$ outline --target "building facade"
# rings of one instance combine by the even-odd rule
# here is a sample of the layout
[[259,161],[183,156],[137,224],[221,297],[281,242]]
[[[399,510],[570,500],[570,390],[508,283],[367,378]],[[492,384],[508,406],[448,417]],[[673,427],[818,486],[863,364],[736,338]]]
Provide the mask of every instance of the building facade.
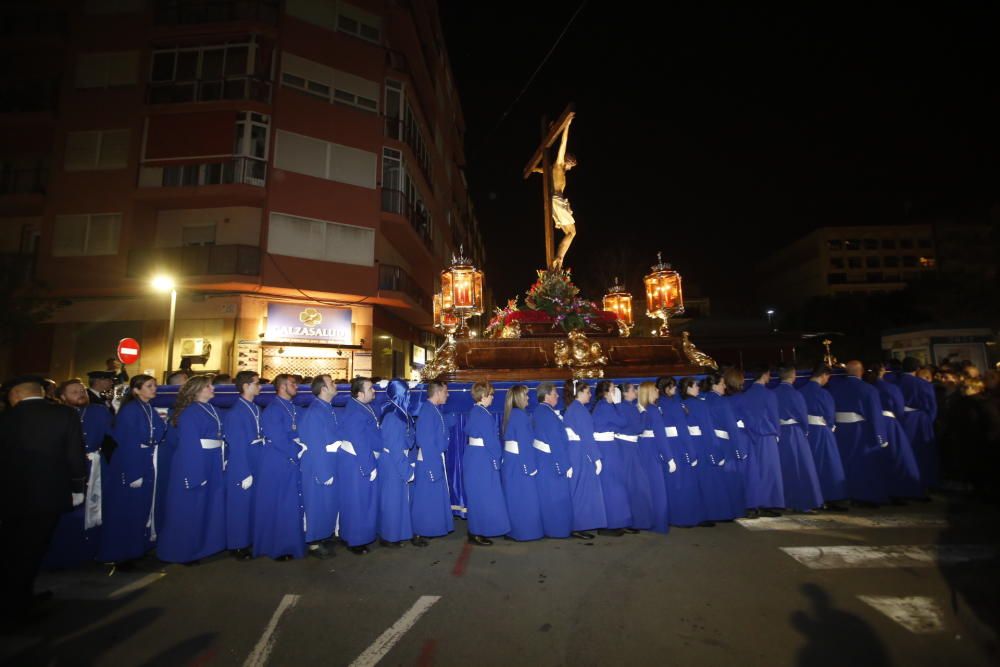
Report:
[[433,347],[432,302],[440,271],[460,245],[482,267],[484,250],[464,175],[463,119],[434,3],[397,0],[90,0],[26,3],[0,9],[8,61],[0,103],[0,238],[21,287],[51,300],[52,313],[9,345],[6,372],[44,372],[59,379],[102,367],[120,338],[132,336],[142,343],[141,359],[128,371],[165,375],[169,296],[151,291],[150,281],[157,274],[171,275],[178,284],[174,365],[195,358],[194,370],[234,372],[250,367],[271,379],[278,373],[409,376]]

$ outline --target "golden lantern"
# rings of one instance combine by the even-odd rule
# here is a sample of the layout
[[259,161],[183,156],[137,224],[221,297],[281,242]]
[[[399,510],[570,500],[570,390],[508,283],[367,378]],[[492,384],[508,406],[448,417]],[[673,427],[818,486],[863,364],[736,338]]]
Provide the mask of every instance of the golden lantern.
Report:
[[464,257],[460,245],[459,256],[453,256],[451,266],[441,272],[441,302],[440,307],[442,323],[449,317],[456,323],[455,336],[459,338],[469,338],[469,330],[466,320],[471,317],[481,315],[483,311],[483,272],[475,268],[469,259]]
[[626,337],[634,324],[632,309],[632,295],[628,292],[624,286],[619,284],[617,276],[613,285],[609,288],[603,298],[603,309],[616,314],[622,335]]
[[441,330],[445,333],[451,335],[458,324],[458,320],[454,315],[445,312],[442,308],[442,302],[443,298],[441,293],[438,293],[433,296],[433,323],[434,327]]
[[669,336],[669,317],[684,313],[681,277],[679,273],[671,269],[671,265],[662,261],[661,253],[657,252],[658,263],[651,268],[651,272],[645,276],[644,281],[646,291],[647,317],[661,319],[662,323],[655,335],[663,337]]

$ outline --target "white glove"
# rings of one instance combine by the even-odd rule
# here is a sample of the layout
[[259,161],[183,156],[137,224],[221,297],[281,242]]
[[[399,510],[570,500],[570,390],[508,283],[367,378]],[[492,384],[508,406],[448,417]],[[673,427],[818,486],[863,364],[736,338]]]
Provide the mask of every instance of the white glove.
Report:
[[252,475],[247,477],[241,481],[241,486],[244,491],[250,488],[253,482],[253,478]]
[[408,381],[408,385],[410,389],[413,389],[419,386],[420,382],[415,380]]
[[83,493],[72,493],[72,506],[76,507],[83,504],[85,497]]
[[529,472],[529,476],[536,476],[538,472],[538,470],[537,469],[530,473]]
[[328,486],[332,486],[334,479],[332,475],[328,480],[323,483],[323,485]]
[[377,476],[377,469],[373,469],[371,472],[370,477],[370,482],[374,482],[376,480]]
[[721,467],[724,466],[725,462],[725,458],[721,459],[717,465]]
[[695,460],[691,462],[691,467],[695,467],[698,465],[698,461],[696,458]]
[[886,441],[881,444],[881,448],[885,448],[889,446],[889,442],[887,441]]
[[596,475],[600,476],[602,469],[602,461],[598,459],[595,463],[595,467]]
[[673,458],[669,460],[668,465],[668,470],[671,474],[672,473],[676,472],[677,468],[677,466],[675,461]]
[[379,388],[385,389],[388,385],[389,381],[385,379],[383,379],[376,383]]
[[610,393],[613,404],[617,404],[621,403],[622,398],[620,389],[616,386],[613,386]]
[[836,425],[833,425],[831,428],[831,432],[835,432],[836,430]]
[[294,442],[301,447],[301,448],[297,455],[298,460],[299,458],[300,460],[308,448],[306,444],[302,442],[299,438],[294,438],[293,441]]
[[129,484],[129,487],[135,489],[141,488],[143,483],[143,478],[139,478]]
[[566,472],[566,477],[571,479],[573,475],[573,470],[571,466]]
[[413,482],[415,479],[415,473],[411,473],[411,475],[407,481],[409,484],[409,482]]

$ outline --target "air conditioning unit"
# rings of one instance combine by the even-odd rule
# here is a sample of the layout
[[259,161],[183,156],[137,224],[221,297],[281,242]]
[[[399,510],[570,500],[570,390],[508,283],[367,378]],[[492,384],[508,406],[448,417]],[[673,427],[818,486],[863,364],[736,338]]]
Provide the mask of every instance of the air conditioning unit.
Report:
[[180,342],[180,356],[203,356],[209,354],[211,347],[209,340],[205,338],[182,338]]

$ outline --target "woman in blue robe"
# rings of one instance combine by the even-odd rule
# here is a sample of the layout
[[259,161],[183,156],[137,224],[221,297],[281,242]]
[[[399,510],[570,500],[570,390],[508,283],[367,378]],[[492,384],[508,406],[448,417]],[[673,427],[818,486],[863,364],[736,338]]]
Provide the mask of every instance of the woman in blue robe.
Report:
[[525,409],[528,404],[528,388],[524,385],[514,385],[508,389],[505,402],[504,421],[504,452],[501,464],[501,478],[511,529],[507,536],[516,541],[527,541],[540,539],[545,535],[540,506],[538,483],[539,470],[534,445],[535,438],[530,418]]
[[777,399],[766,386],[770,379],[770,368],[761,368],[755,375],[754,383],[742,393],[740,400],[742,415],[751,444],[746,488],[749,517],[768,516],[779,516],[777,509],[785,508],[785,502],[780,459],[778,449],[779,421]]
[[298,441],[298,429],[301,418],[300,409],[292,401],[298,392],[293,376],[281,374],[274,379],[275,396],[262,412],[261,421],[265,442],[260,454],[258,474],[253,483],[256,488],[254,500],[253,556],[266,556],[282,562],[305,556],[304,519],[299,462],[303,451]]
[[919,361],[911,357],[903,359],[902,370],[898,377],[897,384],[904,398],[904,406],[902,415],[898,417],[910,442],[920,473],[921,483],[925,490],[923,497],[926,497],[926,490],[937,488],[939,484],[939,454],[934,425],[937,418],[938,404],[933,384],[915,375],[920,366]]
[[890,497],[900,499],[916,499],[925,496],[917,462],[910,442],[899,418],[905,411],[905,404],[902,392],[899,387],[884,380],[887,370],[882,362],[876,362],[865,377],[878,391],[885,419],[889,456],[886,483]]
[[631,443],[627,440],[633,438],[637,447],[638,434],[616,437],[626,433],[626,421],[613,402],[618,390],[610,380],[600,380],[596,386],[596,395],[592,415],[593,437],[597,447],[601,464],[600,482],[604,503],[607,531],[621,535],[632,523],[632,516],[627,489],[627,471],[625,464],[624,446]]
[[347,402],[343,422],[343,438],[338,454],[338,467],[339,476],[337,483],[341,490],[340,501],[340,538],[348,544],[348,549],[358,555],[368,554],[367,544],[375,541],[377,533],[377,517],[379,497],[377,480],[378,474],[376,454],[382,452],[383,446],[379,422],[372,406],[375,391],[369,379],[357,377],[351,383],[351,396]]
[[110,436],[112,425],[112,414],[104,405],[89,404],[87,388],[77,379],[61,383],[56,390],[56,398],[66,405],[74,409],[79,417],[83,439],[82,445],[87,458],[87,480],[84,503],[61,515],[50,540],[48,550],[42,563],[44,569],[71,569],[96,558],[100,539],[101,477],[100,450],[106,436]]
[[823,505],[822,492],[807,438],[808,412],[804,399],[794,386],[796,370],[793,365],[787,364],[780,367],[781,383],[772,390],[778,402],[780,431],[779,450],[782,472],[782,480],[786,507],[809,514]]
[[532,422],[534,439],[532,443],[535,450],[538,467],[538,490],[540,509],[545,535],[551,538],[565,538],[571,535],[581,539],[593,539],[593,534],[574,531],[569,442],[563,417],[554,409],[558,402],[558,393],[554,384],[547,381],[539,382],[536,391],[538,404],[533,414]]
[[677,474],[677,465],[666,434],[663,419],[656,402],[658,395],[655,383],[646,381],[639,385],[638,392],[637,410],[640,415],[642,429],[640,436],[636,466],[640,472],[646,476],[649,493],[651,520],[651,530],[662,533],[669,532],[670,512],[666,480],[667,476]]
[[718,442],[708,406],[704,400],[699,397],[699,387],[696,379],[688,376],[680,381],[678,390],[682,408],[685,412],[688,431],[691,437],[692,449],[697,455],[699,463],[695,468],[705,515],[709,521],[725,521],[735,518],[724,476],[725,459]]
[[[591,400],[591,388],[582,381],[573,380],[566,383],[563,390],[566,406],[564,421],[568,442],[570,469],[566,475],[570,477],[573,505],[573,531],[584,532],[595,529],[606,531],[607,519],[604,498],[600,477],[602,469],[601,453],[595,441],[593,419],[586,405]],[[620,536],[624,531],[607,531]]]
[[209,401],[215,396],[210,375],[198,375],[188,380],[180,389],[174,409],[174,424],[178,431],[178,448],[174,455],[167,485],[164,524],[157,546],[157,557],[168,562],[193,563],[226,549],[225,492],[223,477],[223,449],[224,437],[221,417]]
[[156,395],[156,380],[148,375],[136,375],[130,380],[128,392],[115,419],[112,435],[117,445],[110,461],[102,458],[102,537],[98,555],[100,561],[120,566],[144,556],[152,547],[156,537],[153,502],[156,483],[155,450],[163,439],[166,429],[165,423],[150,402]]
[[744,474],[741,461],[741,447],[743,435],[738,427],[736,417],[732,410],[732,402],[724,398],[726,383],[721,373],[711,373],[702,380],[701,391],[713,423],[715,434],[724,462],[722,466],[723,475],[733,517],[742,517],[746,514]]
[[414,465],[409,459],[410,450],[415,446],[415,423],[408,411],[409,401],[409,388],[406,382],[394,378],[386,388],[387,401],[383,404],[381,414],[382,452],[378,459],[379,503],[377,530],[381,545],[391,548],[399,548],[401,541],[413,539],[410,490],[414,475]]
[[[650,487],[650,476],[645,469],[648,462],[654,460],[643,456],[640,451],[644,446],[641,437],[644,430],[643,419],[637,402],[638,394],[637,384],[625,383],[616,387],[622,399],[615,406],[624,424],[622,431],[616,433],[616,441],[619,445],[624,464],[627,495],[632,518],[630,526],[625,530],[632,532],[652,529],[654,525],[652,491]],[[662,476],[657,466],[656,471],[662,483]],[[649,448],[652,443],[646,442],[645,447]]]
[[706,520],[698,486],[697,473],[698,458],[693,449],[685,415],[680,402],[676,397],[677,389],[676,379],[670,377],[660,377],[656,384],[659,394],[656,403],[662,417],[666,439],[675,464],[672,470],[668,467],[665,472],[671,525],[680,527],[707,526],[712,524]]
[[467,507],[469,542],[486,547],[492,544],[488,537],[504,535],[510,532],[511,527],[506,507],[500,472],[500,463],[502,456],[502,448],[495,419],[488,410],[494,399],[494,389],[489,382],[480,381],[473,384],[470,391],[475,404],[469,412],[465,427],[468,442],[462,457],[462,474]]
[[824,388],[831,376],[831,369],[823,364],[817,366],[808,382],[798,389],[806,404],[808,425],[807,434],[826,510],[844,510],[835,502],[847,499],[846,476],[834,433],[835,425],[835,409],[832,395]]
[[226,493],[227,548],[233,551],[235,557],[242,560],[252,557],[251,547],[253,540],[253,505],[256,492],[253,481],[259,478],[258,467],[265,440],[261,420],[261,410],[254,400],[260,391],[259,375],[250,371],[242,371],[235,377],[235,386],[240,395],[229,409],[223,412],[223,431],[226,437],[226,468],[224,472]]
[[439,407],[447,401],[448,389],[444,382],[432,381],[427,384],[427,399],[421,407],[416,425],[417,457],[413,492],[412,521],[415,536],[426,537],[439,537],[447,535],[454,530],[454,519],[451,509],[450,489],[445,464],[445,456],[449,446],[449,431]]
[[321,559],[326,559],[332,555],[333,539],[337,524],[339,506],[338,491],[335,482],[337,455],[341,440],[340,423],[331,403],[338,390],[329,374],[321,374],[314,377],[310,386],[314,399],[304,411],[300,429],[300,440],[306,447],[300,460],[305,528],[305,539],[309,547],[309,555]]

